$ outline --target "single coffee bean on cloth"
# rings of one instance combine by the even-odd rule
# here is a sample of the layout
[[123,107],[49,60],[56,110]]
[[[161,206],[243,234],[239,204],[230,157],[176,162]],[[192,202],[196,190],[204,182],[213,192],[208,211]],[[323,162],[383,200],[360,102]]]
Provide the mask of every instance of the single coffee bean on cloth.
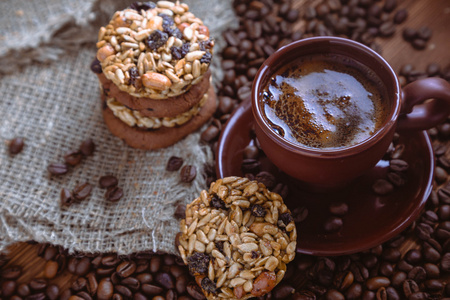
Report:
[[176,242],[183,261],[208,299],[232,298],[243,299],[262,296],[270,292],[283,278],[287,269],[286,265],[295,258],[297,233],[293,217],[279,194],[269,191],[264,184],[241,177],[227,177],[211,183],[209,191],[203,190],[200,196],[187,205],[185,217],[180,223],[181,231]]

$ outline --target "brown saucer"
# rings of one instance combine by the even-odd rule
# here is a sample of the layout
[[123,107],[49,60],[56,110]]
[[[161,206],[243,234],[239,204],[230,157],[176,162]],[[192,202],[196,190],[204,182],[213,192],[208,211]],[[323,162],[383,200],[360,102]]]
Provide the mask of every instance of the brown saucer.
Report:
[[[395,188],[393,192],[385,196],[376,195],[372,190],[372,185],[376,179],[384,178],[389,166],[389,161],[382,160],[371,170],[348,186],[337,191],[317,193],[307,191],[301,188],[302,184],[278,170],[265,156],[260,156],[261,168],[274,174],[280,182],[287,184],[289,188],[289,194],[285,201],[291,211],[298,207],[305,207],[308,211],[308,215],[304,221],[296,224],[298,233],[297,252],[307,254],[328,256],[349,254],[369,249],[390,239],[408,227],[419,215],[422,210],[431,191],[434,168],[434,157],[431,143],[428,134],[424,131],[401,133],[399,143],[405,144],[405,148],[402,159],[408,162],[409,168],[405,174],[408,182],[404,186]],[[250,101],[246,101],[238,107],[230,118],[221,134],[216,155],[216,173],[219,178],[230,176],[243,176],[241,169],[244,148],[252,142],[252,134],[253,120]],[[344,202],[348,204],[348,212],[343,217],[343,226],[341,230],[335,233],[327,233],[323,228],[326,219],[332,216],[328,210],[329,204],[338,202]]]

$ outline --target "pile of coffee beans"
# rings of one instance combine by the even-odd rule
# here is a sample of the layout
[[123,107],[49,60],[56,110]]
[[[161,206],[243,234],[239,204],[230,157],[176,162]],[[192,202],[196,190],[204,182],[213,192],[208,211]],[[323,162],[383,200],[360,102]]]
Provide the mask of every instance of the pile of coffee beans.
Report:
[[441,67],[438,63],[431,63],[427,65],[425,70],[417,70],[413,64],[407,64],[403,65],[399,71],[399,80],[402,86],[403,86],[416,80],[425,78],[430,77],[439,77],[445,80],[450,81],[450,64],[446,66]]
[[173,157],[170,157],[166,165],[166,170],[169,171],[173,172],[174,171],[178,171],[181,167],[180,174],[180,181],[183,183],[189,183],[193,181],[196,177],[197,175],[197,170],[195,166],[191,165],[184,165],[183,167],[184,161],[182,158],[175,156],[171,156]]
[[[299,254],[288,268],[289,277],[282,281],[283,293],[276,290],[269,294],[267,298],[286,299],[440,299],[450,296],[449,272],[450,244],[450,184],[446,185],[450,164],[448,140],[450,136],[450,121],[428,131],[434,143],[438,163],[435,186],[422,216],[401,234],[389,241],[364,252],[336,257],[319,257]],[[337,1],[325,0],[312,7],[304,7],[304,13],[290,13],[296,18],[304,18],[306,26],[303,31],[286,28],[278,22],[278,28],[284,28],[278,35],[278,45],[274,44],[272,34],[264,30],[266,21],[259,18],[253,7],[261,7],[258,13],[272,15],[275,20],[287,20],[281,7],[291,7],[292,3],[288,1],[234,1],[236,12],[240,19],[240,27],[236,30],[231,30],[224,35],[227,45],[223,53],[223,68],[226,73],[223,81],[219,88],[219,108],[211,125],[217,127],[219,131],[237,104],[248,99],[250,83],[260,63],[272,51],[259,51],[263,38],[275,50],[285,42],[316,35],[334,35],[347,37],[363,43],[381,53],[375,38],[393,36],[397,26],[408,18],[408,12],[403,9],[397,9],[397,1],[345,0]],[[288,187],[263,168],[260,159],[264,156],[252,131],[252,142],[243,150],[244,156],[241,168],[246,177],[261,181],[270,189],[286,197],[289,193]],[[393,167],[385,181],[391,188],[378,193],[390,193],[395,186],[404,184],[402,173],[407,171],[408,165],[401,157],[403,146],[396,143],[387,155]],[[439,76],[447,80],[450,66],[441,67],[431,63],[424,72],[415,71],[412,65],[402,69],[399,79],[405,84],[424,77]],[[342,225],[342,218],[350,208],[344,203],[335,203],[328,208],[331,215],[328,223],[323,225],[329,231],[339,230]],[[297,224],[308,218],[308,210],[304,206],[291,211]],[[255,27],[244,25],[249,15],[256,18],[253,23],[262,22],[262,30],[256,29],[258,38],[253,40]],[[214,148],[219,133],[207,140]],[[213,171],[207,181],[215,180]]]
[[383,2],[370,0],[326,0],[314,7],[306,7],[304,18],[308,21],[304,32],[308,36],[312,35],[317,36],[331,35],[344,37],[352,39],[362,43],[381,53],[380,45],[374,40],[378,37],[391,37],[396,31],[397,25],[404,22],[408,16],[408,12],[404,9],[397,10],[397,0],[387,0]]
[[81,163],[82,159],[90,156],[94,154],[95,148],[95,144],[92,139],[87,139],[81,143],[79,149],[67,152],[64,156],[64,162],[55,162],[48,165],[47,169],[50,174],[54,176],[58,176],[66,174],[70,169],[70,168],[78,165]]
[[429,27],[425,26],[421,26],[420,28],[416,29],[409,27],[405,28],[402,35],[405,41],[409,42],[414,48],[418,50],[422,50],[426,48],[428,42],[432,35],[432,31]]

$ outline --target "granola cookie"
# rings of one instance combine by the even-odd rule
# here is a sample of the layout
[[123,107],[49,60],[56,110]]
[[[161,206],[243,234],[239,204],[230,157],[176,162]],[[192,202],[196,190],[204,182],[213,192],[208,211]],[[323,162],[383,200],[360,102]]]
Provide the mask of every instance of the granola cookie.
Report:
[[269,191],[262,183],[239,177],[226,177],[211,184],[209,191],[203,190],[198,198],[186,206],[186,217],[180,223],[181,234],[178,235],[178,249],[183,260],[208,299],[245,299],[261,296],[271,291],[282,279],[286,270],[286,265],[295,258],[297,234],[294,221],[289,210],[280,195]]
[[122,91],[126,92],[135,97],[145,97],[155,99],[164,99],[182,94],[189,89],[191,85],[199,83],[208,69],[212,58],[214,42],[209,36],[209,31],[202,21],[189,11],[189,5],[179,2],[159,1],[155,2],[137,2],[125,9],[115,13],[107,26],[101,27],[98,34],[97,51],[96,57],[100,61],[103,74],[110,80]]

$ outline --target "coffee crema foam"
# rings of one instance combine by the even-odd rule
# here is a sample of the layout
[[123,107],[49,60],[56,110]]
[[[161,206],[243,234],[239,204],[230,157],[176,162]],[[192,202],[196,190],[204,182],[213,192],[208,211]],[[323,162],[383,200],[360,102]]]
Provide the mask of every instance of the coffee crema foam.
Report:
[[281,69],[272,77],[271,81],[265,88],[263,94],[263,111],[272,128],[290,142],[313,148],[340,148],[357,144],[367,139],[381,127],[386,117],[387,108],[383,101],[387,98],[387,93],[379,78],[369,78],[375,76],[374,72],[360,64],[343,56],[337,55],[314,55],[304,57]]

